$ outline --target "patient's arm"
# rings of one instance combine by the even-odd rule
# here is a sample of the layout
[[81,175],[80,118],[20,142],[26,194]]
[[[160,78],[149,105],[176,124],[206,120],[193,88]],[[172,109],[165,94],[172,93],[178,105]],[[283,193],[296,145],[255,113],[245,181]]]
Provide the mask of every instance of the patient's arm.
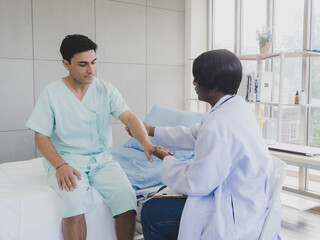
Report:
[[[193,150],[196,138],[200,124],[197,124],[191,127],[190,128],[181,126],[173,127],[156,127],[143,123],[147,132],[149,136],[154,136],[157,141],[158,144],[164,146],[174,149]],[[129,135],[132,136],[131,130],[127,127],[125,128]],[[170,155],[172,155],[172,152],[169,152]]]
[[127,110],[119,116],[119,118],[127,127],[130,134],[140,142],[144,149],[145,154],[147,158],[152,163],[152,159],[151,154],[155,151],[155,147],[151,142],[147,134],[146,128],[144,127],[142,122],[140,120],[131,110]]
[[81,180],[81,175],[78,171],[67,164],[64,160],[58,153],[52,143],[49,137],[46,136],[37,132],[35,132],[35,143],[38,149],[54,168],[56,168],[56,174],[57,180],[60,190],[63,190],[63,188],[67,191],[71,191],[75,188],[77,187],[75,179],[74,174]]
[[[174,155],[172,151],[169,149],[165,147],[159,145],[158,147],[157,145],[157,147],[153,153],[154,153],[154,155],[161,159],[164,159],[159,157],[158,156],[156,153],[157,149],[159,150],[160,149],[168,155],[172,156]],[[145,123],[143,123],[148,135],[151,136],[155,135],[154,134],[155,127],[149,125]],[[134,136],[132,134],[129,127],[127,125],[125,128],[128,134],[132,137]]]
[[[153,137],[154,135],[154,133],[155,127],[147,124],[148,123],[143,122],[144,125],[146,129],[148,135]],[[126,126],[125,129],[130,136],[133,137],[131,132],[129,128],[129,127]]]

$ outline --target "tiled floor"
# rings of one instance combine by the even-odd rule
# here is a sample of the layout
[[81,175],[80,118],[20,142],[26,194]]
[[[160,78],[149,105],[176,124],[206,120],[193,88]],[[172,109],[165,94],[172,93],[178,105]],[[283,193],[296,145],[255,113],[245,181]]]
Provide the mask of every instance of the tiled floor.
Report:
[[320,240],[320,207],[319,207],[304,211],[302,211],[289,207],[283,206],[282,211],[282,228],[280,234],[283,240]]

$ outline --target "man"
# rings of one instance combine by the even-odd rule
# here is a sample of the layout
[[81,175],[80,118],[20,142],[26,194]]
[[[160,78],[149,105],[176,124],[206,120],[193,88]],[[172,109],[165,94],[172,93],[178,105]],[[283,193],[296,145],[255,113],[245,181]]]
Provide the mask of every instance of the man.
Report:
[[143,146],[147,158],[152,161],[151,155],[155,149],[151,142],[141,121],[129,109],[121,95],[114,86],[95,77],[96,51],[97,45],[87,37],[82,35],[68,35],[62,42],[60,50],[63,58],[62,62],[64,67],[69,71],[69,75],[45,87],[39,99],[31,116],[26,125],[35,132],[35,138],[36,146],[45,158],[44,165],[48,173],[48,179],[50,184],[59,194],[62,199],[62,226],[64,239],[86,239],[86,226],[84,214],[90,211],[94,208],[93,202],[92,187],[99,191],[110,208],[115,219],[115,225],[117,238],[126,240],[133,239],[135,228],[136,204],[136,196],[126,175],[118,163],[112,159],[111,152],[112,137],[111,132],[111,116],[122,121],[131,131],[133,135]]
[[[141,216],[141,221],[145,240],[175,239],[190,240],[220,240],[224,239],[237,240],[257,240],[260,234],[267,215],[272,193],[272,186],[274,179],[274,173],[271,156],[253,115],[242,98],[236,95],[242,76],[242,65],[236,56],[227,50],[213,50],[200,55],[193,63],[194,86],[199,100],[209,103],[212,107],[211,112],[203,119],[202,123],[189,128],[181,127],[156,127],[145,125],[149,136],[154,136],[158,144],[170,147],[185,149],[194,149],[194,160],[189,162],[182,162],[162,151],[157,148],[154,154],[163,160],[162,171],[162,182],[176,192],[188,195],[187,199],[156,198],[150,200],[143,205]],[[280,201],[272,217],[266,239],[277,239],[280,228],[281,210]]]

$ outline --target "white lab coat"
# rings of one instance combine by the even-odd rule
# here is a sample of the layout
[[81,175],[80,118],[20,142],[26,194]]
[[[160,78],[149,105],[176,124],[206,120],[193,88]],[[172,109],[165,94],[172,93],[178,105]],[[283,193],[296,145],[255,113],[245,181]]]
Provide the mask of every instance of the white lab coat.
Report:
[[[157,127],[155,131],[155,138],[158,144],[177,149],[194,149],[194,160],[190,162],[183,162],[178,160],[173,156],[164,157],[162,171],[162,182],[175,191],[188,195],[181,219],[178,239],[183,240],[218,240],[222,239],[239,240],[258,240],[269,207],[271,196],[270,190],[274,175],[272,159],[257,123],[252,113],[242,98],[238,96],[227,95],[221,98],[201,123],[190,128],[180,127]],[[281,220],[281,206],[279,203],[270,223],[267,239],[277,239]]]

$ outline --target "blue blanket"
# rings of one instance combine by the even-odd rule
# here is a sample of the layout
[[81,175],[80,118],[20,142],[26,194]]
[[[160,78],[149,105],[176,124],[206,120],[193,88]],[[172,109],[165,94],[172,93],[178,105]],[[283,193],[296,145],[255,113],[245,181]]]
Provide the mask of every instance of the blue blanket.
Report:
[[[126,173],[134,189],[142,189],[162,184],[161,179],[161,167],[162,161],[153,155],[153,163],[149,162],[144,154],[142,145],[134,138],[130,138],[123,146],[113,147],[112,150],[113,158],[118,161]],[[182,126],[189,127],[195,124],[200,123],[205,115],[204,113],[190,112],[167,108],[159,105],[155,105],[146,117],[144,121],[148,124],[154,126]],[[176,158],[182,161],[188,161],[193,159],[193,151],[172,150]],[[153,144],[157,144],[154,138],[150,136],[150,139]]]
[[[146,157],[143,151],[135,148],[123,146],[119,146],[117,147],[113,147],[112,150],[113,159],[118,161],[123,169],[127,175],[132,185],[135,190],[142,189],[162,184],[161,179],[161,168],[162,160],[161,160],[152,154],[153,162],[149,162]],[[193,159],[193,152],[189,151],[173,151],[176,158],[182,161],[188,161]]]
[[132,185],[135,190],[142,189],[162,184],[161,183],[161,168],[162,160],[161,160],[153,155],[153,162],[149,162],[146,157],[143,151],[137,150],[137,149],[120,146],[118,147],[113,147],[112,152],[113,158],[118,161],[123,169],[126,173]]

